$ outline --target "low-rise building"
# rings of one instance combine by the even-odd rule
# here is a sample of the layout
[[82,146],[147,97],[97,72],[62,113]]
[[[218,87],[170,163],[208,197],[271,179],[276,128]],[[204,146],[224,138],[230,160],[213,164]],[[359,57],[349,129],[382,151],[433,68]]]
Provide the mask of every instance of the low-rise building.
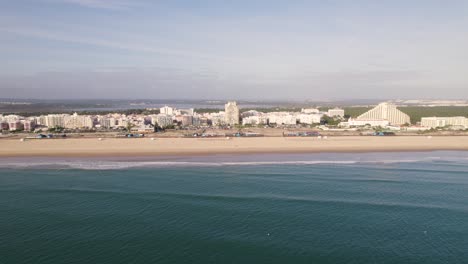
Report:
[[265,125],[268,123],[268,119],[266,116],[262,115],[255,115],[257,116],[252,116],[244,117],[242,120],[242,125]]
[[282,112],[272,112],[267,114],[269,124],[284,125],[296,125],[297,123],[297,115],[296,113]]
[[311,124],[320,123],[323,115],[319,114],[307,114],[303,113],[298,116],[298,118],[300,123],[303,124]]
[[301,108],[301,113],[310,114],[316,114],[320,113],[319,109],[313,108],[303,108],[302,110]]
[[426,127],[432,128],[443,127],[458,127],[464,129],[468,128],[468,118],[462,116],[459,116],[455,117],[425,117],[421,118],[421,126]]
[[327,113],[328,116],[331,117],[336,117],[336,116],[340,117],[344,117],[345,113],[344,109],[336,108],[332,108],[334,109],[329,109]]
[[362,119],[354,119],[350,118],[347,122],[342,122],[338,125],[344,127],[358,127],[362,126],[381,127],[385,127],[389,125],[391,123],[387,120],[378,120],[368,119],[370,120]]

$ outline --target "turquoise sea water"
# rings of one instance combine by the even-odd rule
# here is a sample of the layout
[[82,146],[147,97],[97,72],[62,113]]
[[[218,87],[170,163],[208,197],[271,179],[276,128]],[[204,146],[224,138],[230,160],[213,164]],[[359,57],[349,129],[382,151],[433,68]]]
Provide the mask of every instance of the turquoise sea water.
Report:
[[114,159],[96,160],[62,160],[12,159],[0,161],[0,263],[296,263],[468,263],[468,152],[429,152],[418,153],[323,154],[226,156],[135,160]]

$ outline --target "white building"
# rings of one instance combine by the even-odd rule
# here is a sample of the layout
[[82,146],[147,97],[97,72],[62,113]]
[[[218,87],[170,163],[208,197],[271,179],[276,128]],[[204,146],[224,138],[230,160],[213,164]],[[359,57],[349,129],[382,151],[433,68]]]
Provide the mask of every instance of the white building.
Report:
[[194,114],[194,109],[192,108],[188,108],[190,109],[178,109],[173,111],[174,113],[174,115],[188,115],[193,116]]
[[342,122],[338,125],[344,127],[354,127],[365,126],[378,127],[378,126],[382,127],[386,127],[390,124],[388,120],[382,120],[368,119],[370,120],[362,119],[354,119],[350,118],[347,122]]
[[399,125],[410,124],[410,117],[406,114],[399,110],[397,108],[394,104],[389,103],[381,103],[374,108],[361,115],[356,118],[356,120],[368,120],[366,121],[374,120],[379,121],[383,120],[387,120],[390,124],[395,125]]
[[430,128],[445,127],[447,126],[452,127],[459,127],[464,129],[468,128],[468,118],[461,116],[457,116],[459,117],[425,117],[421,118],[421,126]]
[[209,119],[207,120],[211,120],[211,124],[214,126],[218,126],[225,125],[225,112],[223,111],[221,111],[217,113],[211,113],[206,116]]
[[302,110],[301,108],[301,113],[312,114],[318,114],[320,112],[319,109],[313,108],[303,108]]
[[72,114],[74,115],[66,115],[64,118],[64,127],[67,128],[71,129],[84,128],[90,128],[94,127],[94,120],[89,116],[79,115],[76,113]]
[[9,130],[12,131],[16,131],[23,130],[24,128],[24,126],[22,122],[18,121],[10,121],[12,122],[8,122]]
[[112,117],[104,117],[100,119],[100,122],[99,122],[102,127],[109,128],[113,128],[117,127],[117,122],[116,118]]
[[300,123],[303,124],[309,124],[320,123],[323,115],[319,114],[305,114],[303,113],[298,116],[298,118]]
[[172,116],[164,114],[160,114],[158,115],[152,115],[151,118],[151,123],[154,125],[158,124],[157,125],[163,128],[167,127],[173,124],[173,120]]
[[11,122],[15,122],[20,120],[21,118],[20,116],[16,115],[5,115],[7,116],[2,116],[0,119],[0,121]]
[[264,115],[255,115],[257,116],[252,116],[244,117],[242,120],[242,124],[245,125],[264,125],[268,123],[268,118]]
[[297,123],[297,116],[295,113],[283,112],[272,112],[267,114],[268,120],[270,124],[283,125],[296,125]]
[[64,119],[65,115],[61,114],[50,114],[45,117],[45,126],[50,127],[48,128],[61,127],[65,127],[65,121]]
[[228,125],[235,125],[239,124],[240,119],[239,121],[240,116],[239,111],[239,107],[238,107],[236,102],[234,101],[232,101],[225,104],[225,123]]
[[328,116],[331,117],[339,116],[340,117],[344,117],[345,111],[343,109],[337,108],[333,108],[335,109],[329,109],[327,113]]
[[162,107],[160,109],[160,113],[166,115],[171,115],[169,116],[175,115],[175,109],[171,107],[167,106]]

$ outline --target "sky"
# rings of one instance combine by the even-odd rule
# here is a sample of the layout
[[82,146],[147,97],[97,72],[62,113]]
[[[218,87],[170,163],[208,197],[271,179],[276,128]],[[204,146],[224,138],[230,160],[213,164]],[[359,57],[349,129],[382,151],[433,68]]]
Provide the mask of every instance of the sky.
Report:
[[406,99],[468,99],[468,1],[460,0],[380,0],[331,1],[297,0],[239,0],[233,1],[191,0],[0,0],[0,98],[61,99],[108,98],[113,99],[229,99],[281,100]]

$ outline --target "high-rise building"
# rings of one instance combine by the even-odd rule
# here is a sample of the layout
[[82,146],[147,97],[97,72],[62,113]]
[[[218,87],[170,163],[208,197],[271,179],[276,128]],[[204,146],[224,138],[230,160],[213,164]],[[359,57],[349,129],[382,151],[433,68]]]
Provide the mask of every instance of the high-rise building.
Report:
[[167,106],[162,107],[160,109],[160,113],[166,115],[174,115],[174,111],[175,109],[171,107]]
[[237,102],[233,101],[231,101],[226,104],[225,105],[225,123],[228,125],[238,125],[240,120],[239,107],[237,106]]
[[8,123],[9,127],[9,130],[12,131],[16,131],[23,130],[24,128],[24,124],[19,121],[12,121],[14,122],[10,122]]
[[156,124],[160,127],[165,128],[173,124],[173,120],[171,116],[163,114],[158,114],[160,115],[155,115],[151,116],[151,122],[153,125],[157,125]]
[[68,115],[64,117],[64,127],[67,128],[73,129],[80,128],[90,128],[94,127],[94,120],[89,116],[78,115],[77,113],[76,113],[72,115]]
[[185,127],[188,126],[192,126],[193,122],[193,116],[189,115],[182,115],[181,118],[181,125]]
[[9,130],[9,126],[8,122],[4,121],[0,121],[0,131],[7,130]]
[[36,125],[34,120],[24,120],[23,122],[23,126],[25,131],[31,131],[35,128],[35,124]]
[[383,102],[385,103],[381,103],[374,108],[359,116],[354,120],[369,121],[373,121],[384,120],[389,121],[389,124],[394,125],[399,125],[410,124],[410,118],[408,115],[397,109],[396,105],[389,103]]
[[64,116],[66,115],[53,114],[51,114],[47,116],[45,120],[45,125],[50,128],[59,127],[65,127]]

